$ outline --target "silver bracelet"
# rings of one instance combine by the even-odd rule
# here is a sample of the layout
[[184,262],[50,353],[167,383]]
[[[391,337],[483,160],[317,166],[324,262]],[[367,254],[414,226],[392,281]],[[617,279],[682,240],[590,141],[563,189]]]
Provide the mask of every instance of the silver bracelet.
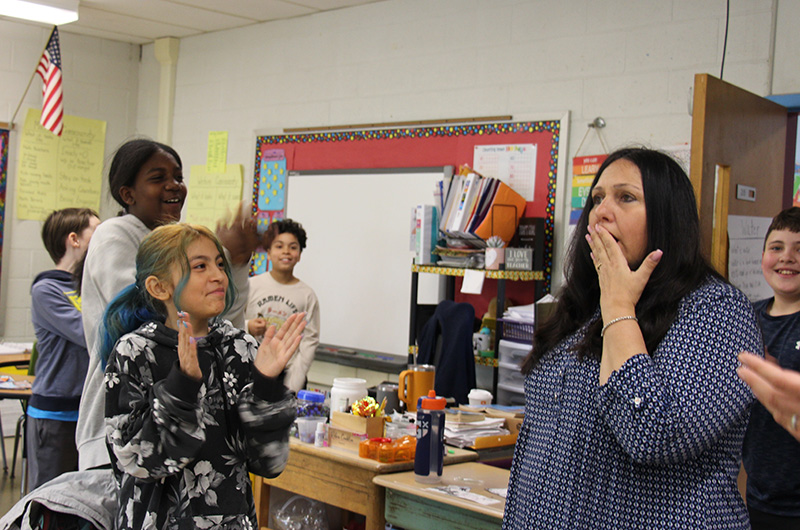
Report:
[[601,338],[603,337],[605,332],[608,327],[618,322],[626,320],[632,320],[638,323],[638,319],[636,316],[628,315],[627,316],[623,316],[613,319],[604,325],[600,333]]

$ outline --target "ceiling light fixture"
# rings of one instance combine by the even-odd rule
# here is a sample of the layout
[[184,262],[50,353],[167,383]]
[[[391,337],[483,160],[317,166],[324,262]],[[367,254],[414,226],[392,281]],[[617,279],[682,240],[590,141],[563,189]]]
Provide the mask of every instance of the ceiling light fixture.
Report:
[[54,25],[64,25],[78,20],[78,10],[79,0],[0,0],[0,16],[17,18]]

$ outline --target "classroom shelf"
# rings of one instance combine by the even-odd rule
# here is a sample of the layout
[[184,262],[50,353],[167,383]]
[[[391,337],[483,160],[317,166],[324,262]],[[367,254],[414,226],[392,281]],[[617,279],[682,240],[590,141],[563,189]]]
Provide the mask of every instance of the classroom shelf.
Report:
[[[543,281],[545,276],[543,271],[498,270],[482,270],[485,274],[486,278],[502,280],[521,281]],[[455,277],[463,277],[467,269],[462,268],[444,267],[428,265],[420,265],[412,264],[412,273],[427,273]]]
[[[428,265],[411,264],[412,275],[409,344],[409,364],[413,363],[417,348],[416,343],[416,335],[418,280],[419,273],[435,274],[447,276],[449,280],[446,290],[446,298],[454,300],[455,288],[455,277],[464,276],[466,269]],[[535,282],[536,298],[540,298],[544,293],[544,272],[540,270],[532,271],[504,270],[485,270],[486,278],[498,279],[497,286],[497,308],[503,308],[505,304],[505,281],[514,281]],[[485,358],[475,357],[476,364],[491,366],[493,370],[493,378],[492,391],[495,402],[497,402],[498,392],[498,360],[494,358]],[[503,336],[503,322],[500,318],[497,322],[495,332],[494,351],[499,351],[499,343]]]

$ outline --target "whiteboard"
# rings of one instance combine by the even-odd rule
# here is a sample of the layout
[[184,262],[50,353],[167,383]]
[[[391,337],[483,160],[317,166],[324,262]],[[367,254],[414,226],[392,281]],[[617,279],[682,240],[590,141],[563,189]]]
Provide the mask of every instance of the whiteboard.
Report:
[[[295,276],[309,285],[318,296],[321,316],[320,343],[405,357],[408,352],[412,252],[410,248],[411,211],[417,204],[434,204],[434,185],[444,174],[444,168],[404,168],[385,170],[354,170],[293,172],[289,174],[285,215],[301,223],[307,232],[307,245],[295,270]],[[437,304],[440,300],[440,275],[419,274],[418,301],[422,304]]]

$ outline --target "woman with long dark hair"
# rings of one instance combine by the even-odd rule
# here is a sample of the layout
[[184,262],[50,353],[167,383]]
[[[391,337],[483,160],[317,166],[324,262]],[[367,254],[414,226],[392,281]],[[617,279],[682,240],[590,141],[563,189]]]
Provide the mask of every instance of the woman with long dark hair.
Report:
[[526,404],[525,419],[516,445],[503,528],[507,529],[668,528],[749,529],[746,509],[736,487],[742,443],[753,395],[736,376],[737,354],[742,350],[763,351],[761,335],[750,303],[742,293],[723,280],[702,256],[696,203],[691,183],[677,162],[661,152],[643,148],[625,148],[612,153],[600,167],[571,243],[556,311],[536,332],[532,352],[524,363]]

